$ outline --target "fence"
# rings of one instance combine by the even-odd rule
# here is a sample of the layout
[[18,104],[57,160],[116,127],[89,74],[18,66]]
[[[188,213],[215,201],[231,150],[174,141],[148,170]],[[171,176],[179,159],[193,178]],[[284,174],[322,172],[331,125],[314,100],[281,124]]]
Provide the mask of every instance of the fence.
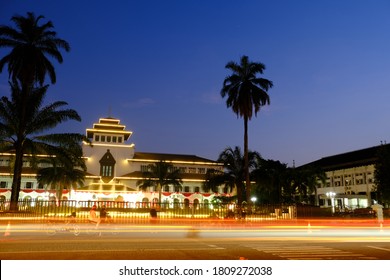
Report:
[[18,212],[9,213],[9,201],[4,201],[0,202],[0,218],[5,219],[11,215],[22,220],[28,219],[35,222],[43,221],[46,219],[62,219],[74,213],[78,221],[82,222],[88,220],[90,208],[96,204],[98,213],[101,208],[104,204],[108,213],[118,223],[148,223],[152,214],[151,209],[156,212],[159,220],[181,223],[184,220],[229,220],[265,221],[286,220],[293,220],[297,218],[328,216],[329,212],[322,208],[311,206],[287,205],[278,204],[270,205],[246,205],[243,207],[238,207],[234,204],[214,204],[210,203],[204,204],[190,205],[183,203],[146,203],[142,202],[138,203],[106,201],[80,201],[65,200],[61,201],[20,201],[18,204]]

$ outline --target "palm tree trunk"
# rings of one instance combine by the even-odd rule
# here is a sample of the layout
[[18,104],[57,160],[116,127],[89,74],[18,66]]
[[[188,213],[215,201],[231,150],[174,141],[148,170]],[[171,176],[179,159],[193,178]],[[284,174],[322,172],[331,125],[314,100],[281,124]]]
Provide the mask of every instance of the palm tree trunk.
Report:
[[158,185],[158,192],[159,196],[158,201],[158,206],[156,207],[160,208],[161,204],[162,191],[162,187],[160,183]]
[[11,196],[10,206],[10,210],[13,211],[18,211],[18,207],[19,195],[21,187],[21,178],[23,162],[23,153],[22,144],[18,141],[16,145],[15,155],[15,159],[13,177]]
[[248,118],[246,115],[244,118],[244,168],[246,184],[246,200],[249,204],[250,201],[251,191],[250,179],[249,174],[249,167],[248,148]]
[[19,195],[21,187],[21,177],[23,165],[23,156],[24,148],[23,150],[24,142],[24,134],[26,123],[27,98],[30,93],[31,95],[32,86],[29,86],[29,83],[22,83],[21,95],[21,105],[19,110],[21,110],[19,114],[20,116],[18,133],[17,138],[15,145],[15,163],[14,168],[12,188],[11,194],[10,211],[18,211],[18,207]]

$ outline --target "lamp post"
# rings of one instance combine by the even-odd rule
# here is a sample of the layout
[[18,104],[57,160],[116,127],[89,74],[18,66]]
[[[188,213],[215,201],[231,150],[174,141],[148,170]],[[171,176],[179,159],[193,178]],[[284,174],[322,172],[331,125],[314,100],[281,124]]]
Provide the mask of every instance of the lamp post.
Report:
[[335,212],[335,206],[334,199],[336,195],[336,193],[334,192],[328,192],[327,191],[326,196],[331,199],[332,213],[333,215]]
[[252,197],[251,199],[252,203],[252,213],[256,212],[255,211],[255,203],[257,200],[257,198],[256,197]]

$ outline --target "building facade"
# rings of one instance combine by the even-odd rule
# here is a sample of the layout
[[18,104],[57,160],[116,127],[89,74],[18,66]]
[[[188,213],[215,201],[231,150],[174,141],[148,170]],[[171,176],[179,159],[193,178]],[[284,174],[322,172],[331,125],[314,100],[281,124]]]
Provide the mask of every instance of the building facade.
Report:
[[[137,186],[137,181],[143,179],[143,172],[148,170],[148,165],[161,161],[169,162],[176,168],[180,169],[183,186],[179,189],[169,185],[162,190],[161,203],[182,203],[186,204],[209,203],[215,196],[228,195],[221,190],[217,193],[203,191],[202,186],[208,169],[223,170],[223,165],[215,161],[192,155],[136,152],[134,143],[128,143],[133,132],[127,130],[125,125],[121,124],[119,119],[113,118],[100,118],[98,122],[86,130],[86,135],[93,145],[83,143],[83,152],[86,162],[87,172],[83,187],[76,189],[67,189],[63,191],[62,199],[81,201],[121,201],[133,205],[144,203],[158,202],[158,192],[152,188],[145,191],[140,191]],[[50,190],[47,186],[39,185],[36,179],[36,172],[29,165],[29,159],[25,158],[23,169],[20,197],[21,200],[31,201],[42,200],[55,200],[55,190]],[[12,154],[0,154],[0,200],[4,201],[10,199],[12,182]]]
[[319,167],[326,173],[326,182],[319,182],[316,191],[316,201],[320,207],[332,207],[334,212],[352,210],[356,208],[360,208],[369,207],[376,203],[376,190],[374,177],[375,173],[375,164],[377,160],[378,150],[381,146],[377,146],[368,148],[326,157],[304,166],[312,166]]

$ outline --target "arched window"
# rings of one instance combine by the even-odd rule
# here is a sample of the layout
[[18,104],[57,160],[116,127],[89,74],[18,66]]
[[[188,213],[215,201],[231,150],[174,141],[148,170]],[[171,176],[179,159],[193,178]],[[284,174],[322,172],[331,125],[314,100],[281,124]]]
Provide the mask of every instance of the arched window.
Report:
[[142,199],[142,207],[144,208],[148,208],[149,206],[149,199],[145,197]]
[[198,199],[194,199],[193,203],[193,207],[194,209],[198,209],[199,207],[199,200]]

